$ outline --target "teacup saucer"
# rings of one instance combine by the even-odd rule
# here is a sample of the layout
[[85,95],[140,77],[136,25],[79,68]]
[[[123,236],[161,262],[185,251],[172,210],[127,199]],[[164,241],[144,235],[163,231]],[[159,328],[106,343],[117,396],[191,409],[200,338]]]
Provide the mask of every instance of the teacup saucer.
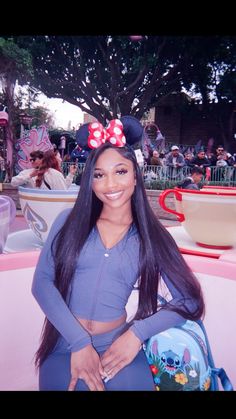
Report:
[[28,251],[36,250],[40,250],[43,246],[42,242],[38,239],[30,229],[25,229],[27,230],[21,230],[9,234],[7,239],[5,245],[3,253],[14,253]]
[[180,226],[175,226],[171,227],[167,227],[167,229],[175,240],[181,252],[181,253],[200,256],[206,256],[214,258],[218,258],[222,255],[235,249],[235,247],[230,249],[231,250],[205,248],[199,245],[198,245],[193,241],[185,230],[184,227]]

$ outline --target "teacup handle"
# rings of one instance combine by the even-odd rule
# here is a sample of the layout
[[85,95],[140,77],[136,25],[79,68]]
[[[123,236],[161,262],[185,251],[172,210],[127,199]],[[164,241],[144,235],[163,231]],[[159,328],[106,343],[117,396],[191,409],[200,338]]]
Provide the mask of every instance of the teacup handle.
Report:
[[177,200],[182,201],[182,197],[180,193],[176,190],[172,189],[167,189],[161,193],[159,197],[159,202],[161,207],[168,212],[172,213],[177,216],[178,221],[183,222],[185,219],[184,214],[178,212],[166,206],[165,202],[165,198],[171,193],[175,193],[174,194]]

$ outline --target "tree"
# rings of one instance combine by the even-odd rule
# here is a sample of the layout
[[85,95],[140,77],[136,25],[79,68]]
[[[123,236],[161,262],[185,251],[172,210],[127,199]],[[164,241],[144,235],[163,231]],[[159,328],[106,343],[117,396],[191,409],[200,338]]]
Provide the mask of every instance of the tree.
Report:
[[14,145],[14,130],[12,121],[14,117],[14,94],[16,82],[17,80],[23,84],[33,75],[31,55],[28,50],[22,48],[15,43],[13,39],[0,38],[0,79],[2,87],[4,103],[7,107],[9,115],[9,123],[6,129],[7,151],[7,160],[10,166],[10,170],[12,174],[13,149]]
[[121,115],[130,114],[140,119],[145,111],[156,104],[158,98],[174,90],[181,91],[181,67],[186,66],[185,39],[179,40],[175,37],[152,36],[144,37],[140,42],[132,42],[128,36],[99,36],[95,37],[81,36],[38,36],[33,38],[23,37],[18,37],[17,42],[29,48],[33,57],[35,75],[33,84],[49,97],[61,98],[79,107],[84,111],[92,115],[102,122]]
[[134,42],[127,36],[37,36],[35,37],[17,37],[16,42],[21,46],[29,49],[33,57],[34,69],[34,76],[33,85],[50,97],[61,98],[79,107],[84,111],[92,115],[103,123],[115,117],[130,114],[140,119],[144,113],[157,104],[162,97],[172,92],[180,92],[184,88],[192,93],[193,97],[198,93],[205,108],[213,98],[217,96],[216,89],[223,75],[230,69],[230,79],[234,76],[235,66],[235,59],[236,37],[204,36],[143,36],[141,40]]
[[[31,127],[36,127],[42,125],[46,125],[49,129],[53,128],[55,123],[53,114],[48,108],[38,105],[39,99],[38,101],[38,96],[40,92],[31,86],[28,85],[23,88],[19,87],[18,93],[15,96],[15,107],[18,117],[20,113],[25,113],[32,117]],[[18,118],[18,124],[19,122],[19,116]]]

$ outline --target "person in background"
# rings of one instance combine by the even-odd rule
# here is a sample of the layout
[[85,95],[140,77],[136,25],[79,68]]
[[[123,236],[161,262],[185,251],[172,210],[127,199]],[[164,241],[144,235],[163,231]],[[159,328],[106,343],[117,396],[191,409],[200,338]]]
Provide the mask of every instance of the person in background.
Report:
[[184,154],[185,164],[185,165],[191,167],[191,161],[193,158],[194,157],[192,152],[187,152]]
[[227,153],[225,152],[221,152],[223,153],[218,154],[216,162],[216,167],[224,167],[228,166],[227,157]]
[[177,186],[178,188],[187,189],[199,190],[201,187],[201,183],[204,173],[203,169],[199,167],[193,167],[191,170],[191,176],[187,176],[183,181],[177,184]]
[[42,162],[43,156],[44,156],[44,152],[39,150],[37,150],[30,153],[30,158],[29,160],[31,164],[32,168],[23,170],[17,175],[11,178],[11,184],[13,187],[17,187],[23,185],[26,187],[33,188],[37,187],[36,186],[35,181],[38,174],[39,168]]
[[58,160],[55,156],[54,150],[50,150],[45,152],[40,166],[38,170],[36,179],[35,180],[35,186],[38,188],[43,189],[60,190],[64,190],[68,189],[66,181],[61,170],[60,165]]
[[228,165],[230,166],[234,166],[235,162],[234,156],[230,153],[228,151],[226,154],[226,160]]
[[197,156],[193,157],[189,164],[192,167],[199,167],[203,169],[205,175],[205,171],[206,167],[210,167],[211,163],[206,156],[205,152],[203,148],[202,148],[197,152]]
[[174,144],[171,148],[171,152],[166,156],[166,159],[165,164],[167,168],[167,175],[171,178],[175,179],[180,177],[182,178],[183,177],[182,173],[182,169],[185,165],[185,160],[183,154],[179,152],[179,147],[175,145]]
[[[77,169],[76,165],[74,164],[70,165],[69,166],[69,172],[65,179],[66,184],[67,188],[69,188],[73,182],[73,180],[75,176]],[[61,169],[62,165],[62,160],[61,155],[58,149],[55,149],[54,152],[55,156],[58,161],[60,169]]]
[[[157,218],[150,206],[144,187],[142,175],[134,151],[130,145],[142,138],[143,127],[136,118],[126,116],[118,120],[110,121],[110,125],[115,125],[114,135],[109,133],[105,143],[99,144],[98,137],[103,138],[103,130],[97,125],[91,123],[89,141],[93,148],[87,160],[77,200],[73,208],[64,211],[57,217],[41,252],[33,279],[32,292],[46,316],[41,343],[36,355],[36,364],[39,368],[39,390],[113,391],[118,390],[141,390],[154,391],[155,387],[151,372],[142,345],[150,337],[169,328],[183,324],[188,319],[195,320],[200,318],[204,311],[204,303],[200,285],[187,265],[171,235]],[[133,319],[127,322],[126,304],[136,286],[139,290],[139,304]],[[158,306],[157,294],[162,280],[166,285],[171,295],[165,305]]]
[[160,158],[159,152],[156,150],[154,150],[152,154],[152,156],[150,160],[150,164],[153,165],[159,166],[163,166],[162,160]]
[[209,157],[208,157],[210,161],[211,165],[212,166],[216,166],[216,165],[218,158],[221,159],[222,154],[226,152],[225,151],[223,145],[218,145],[215,150],[215,153],[211,153],[210,159]]

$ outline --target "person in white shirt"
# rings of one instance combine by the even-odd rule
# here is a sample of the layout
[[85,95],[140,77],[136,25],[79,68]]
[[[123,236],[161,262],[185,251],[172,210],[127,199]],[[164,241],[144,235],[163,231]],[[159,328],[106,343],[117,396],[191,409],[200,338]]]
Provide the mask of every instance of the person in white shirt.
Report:
[[60,190],[64,190],[68,189],[66,181],[60,168],[59,160],[56,158],[53,150],[48,150],[50,151],[45,152],[35,182],[36,187],[42,189]]
[[35,188],[35,180],[44,155],[44,152],[40,151],[41,150],[37,150],[30,153],[30,160],[32,167],[33,168],[23,170],[17,175],[11,178],[11,184],[13,187],[17,187],[23,185],[30,188]]

